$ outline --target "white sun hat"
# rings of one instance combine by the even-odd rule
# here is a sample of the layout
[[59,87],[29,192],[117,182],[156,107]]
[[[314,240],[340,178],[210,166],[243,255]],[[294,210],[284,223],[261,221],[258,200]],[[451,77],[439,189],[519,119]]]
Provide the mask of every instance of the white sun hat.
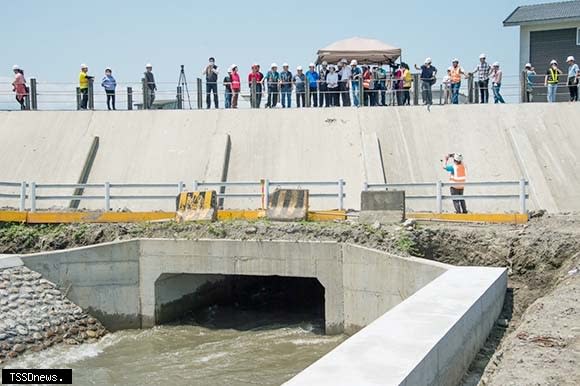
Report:
[[14,65],[13,65],[12,69],[14,70],[18,70],[21,68],[16,64]]
[[575,60],[574,56],[568,56],[567,60],[566,61],[566,62],[575,61]]

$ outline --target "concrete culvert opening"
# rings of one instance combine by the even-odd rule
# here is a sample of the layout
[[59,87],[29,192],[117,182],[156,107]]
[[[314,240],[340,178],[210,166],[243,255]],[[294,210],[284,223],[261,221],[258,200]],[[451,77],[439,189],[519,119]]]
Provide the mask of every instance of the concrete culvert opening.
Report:
[[325,289],[316,278],[269,276],[188,274],[187,274],[162,274],[155,283],[155,324],[192,324],[214,329],[234,329],[243,331],[259,328],[277,328],[284,325],[307,324],[317,332],[325,333]]

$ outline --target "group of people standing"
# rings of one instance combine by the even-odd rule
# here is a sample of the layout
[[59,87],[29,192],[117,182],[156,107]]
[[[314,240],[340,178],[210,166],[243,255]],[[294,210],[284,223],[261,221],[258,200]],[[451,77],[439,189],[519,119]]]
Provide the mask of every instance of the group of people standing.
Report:
[[[275,108],[280,103],[283,108],[292,108],[293,90],[297,107],[316,107],[409,105],[414,78],[407,63],[390,63],[388,67],[364,65],[359,66],[357,60],[342,59],[336,66],[323,61],[318,68],[314,63],[310,63],[306,72],[298,65],[294,74],[287,63],[283,63],[281,72],[274,62],[264,76],[258,63],[254,63],[247,77],[251,108],[261,108],[263,94],[267,93],[266,108]],[[489,65],[485,54],[480,54],[478,65],[470,72],[466,72],[457,59],[453,59],[451,64],[442,80],[445,103],[458,104],[462,79],[473,76],[478,90],[480,103],[489,103],[489,85],[492,89],[494,103],[505,103],[501,90],[503,73],[498,62]],[[422,100],[425,105],[433,104],[432,87],[436,84],[438,72],[431,58],[426,58],[422,66],[414,65],[415,70],[420,71],[419,78]],[[218,86],[219,82],[219,68],[212,56],[202,71],[206,82],[206,108],[212,107],[219,108]],[[233,64],[228,69],[222,81],[225,91],[225,108],[237,108],[242,82],[237,65]],[[548,102],[556,102],[557,90],[564,74],[556,60],[552,60],[544,78]],[[578,87],[580,79],[580,69],[573,56],[569,56],[566,61],[568,65],[566,81],[570,95],[570,101],[578,101]],[[16,99],[22,110],[26,109],[26,98],[29,94],[23,70],[17,65],[13,65],[15,77],[12,84]],[[117,85],[111,67],[106,67],[101,83],[106,95],[108,110],[116,110],[115,93]],[[152,108],[157,90],[152,64],[147,64],[143,76],[146,108]],[[95,78],[88,74],[88,66],[82,63],[79,76],[80,110],[88,109],[89,83]],[[532,102],[538,76],[533,66],[529,62],[525,66],[525,102]]]

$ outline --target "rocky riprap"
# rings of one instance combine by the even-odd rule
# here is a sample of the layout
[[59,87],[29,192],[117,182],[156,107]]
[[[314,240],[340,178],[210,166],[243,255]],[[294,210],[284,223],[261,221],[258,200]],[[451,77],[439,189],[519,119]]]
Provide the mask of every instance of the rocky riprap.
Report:
[[88,315],[78,306],[69,301],[57,287],[54,283],[42,278],[42,275],[25,267],[12,267],[0,271],[0,363],[20,355],[27,351],[39,351],[61,342],[71,345],[75,345],[85,342],[94,342],[106,333],[105,328],[94,318]]

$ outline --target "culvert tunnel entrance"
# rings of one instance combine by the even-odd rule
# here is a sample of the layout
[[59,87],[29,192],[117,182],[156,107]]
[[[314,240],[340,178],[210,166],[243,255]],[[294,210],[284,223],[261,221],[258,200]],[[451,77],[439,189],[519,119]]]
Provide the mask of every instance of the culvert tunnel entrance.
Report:
[[225,275],[203,274],[162,274],[155,284],[155,324],[194,324],[209,328],[246,330],[304,323],[311,325],[316,331],[325,332],[325,290],[321,283],[315,278],[271,276]]

